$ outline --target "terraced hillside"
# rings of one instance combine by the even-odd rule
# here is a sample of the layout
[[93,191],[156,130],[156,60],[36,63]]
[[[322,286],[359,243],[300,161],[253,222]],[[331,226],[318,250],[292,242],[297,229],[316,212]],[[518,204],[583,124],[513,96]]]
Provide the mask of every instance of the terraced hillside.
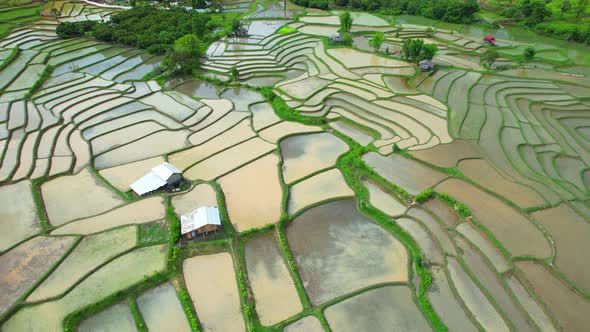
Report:
[[[235,331],[477,331],[584,331],[590,306],[590,269],[582,261],[590,233],[590,76],[578,52],[558,63],[536,59],[535,68],[507,56],[498,60],[503,70],[488,70],[479,63],[479,55],[486,51],[476,36],[412,25],[390,26],[386,19],[365,13],[354,13],[353,47],[332,46],[326,38],[338,30],[338,18],[332,13],[315,11],[294,19],[305,10],[272,2],[223,2],[225,10],[244,12],[248,19],[249,37],[226,38],[210,45],[198,78],[175,78],[161,85],[150,78],[163,59],[139,49],[82,38],[58,39],[54,31],[59,21],[108,20],[115,10],[78,2],[55,2],[58,18],[47,17],[13,31],[0,42],[0,280],[0,322],[2,331],[114,330]],[[129,185],[165,160],[181,170],[188,183],[179,190],[137,197]],[[180,217],[201,206],[219,206],[222,226],[216,233],[193,241],[179,240]],[[401,58],[401,44],[411,37],[437,44],[436,71],[423,73]],[[374,52],[368,43],[376,30],[386,34],[380,52]],[[526,46],[509,41],[502,51]]]

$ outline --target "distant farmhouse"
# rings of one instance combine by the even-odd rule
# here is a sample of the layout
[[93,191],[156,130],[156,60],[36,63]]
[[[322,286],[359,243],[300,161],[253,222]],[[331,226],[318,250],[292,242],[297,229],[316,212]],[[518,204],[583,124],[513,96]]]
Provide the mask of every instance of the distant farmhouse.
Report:
[[338,33],[337,33],[330,36],[330,40],[332,44],[338,44],[342,43],[343,39],[343,38],[342,34]]
[[216,232],[221,225],[221,221],[220,219],[218,207],[203,206],[185,215],[181,216],[181,236],[186,240],[191,240],[201,235],[205,236],[211,232]]
[[166,162],[151,169],[151,171],[136,181],[131,185],[131,189],[138,195],[140,196],[151,193],[158,190],[163,190],[170,191],[179,187],[183,180],[182,172],[172,165]]
[[418,63],[418,65],[419,67],[422,72],[426,72],[434,70],[435,66],[436,65],[429,60],[423,60]]

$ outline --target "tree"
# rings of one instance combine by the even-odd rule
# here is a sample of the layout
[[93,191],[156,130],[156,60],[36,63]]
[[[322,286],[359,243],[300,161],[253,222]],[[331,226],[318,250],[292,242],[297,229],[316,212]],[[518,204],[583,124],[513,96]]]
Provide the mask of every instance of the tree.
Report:
[[383,32],[376,32],[374,35],[372,40],[371,41],[371,45],[376,53],[377,52],[378,52],[381,46],[384,41],[384,36]]
[[403,58],[411,62],[418,62],[418,61],[424,42],[422,39],[407,39],[403,42],[401,54]]
[[436,54],[438,50],[438,48],[436,44],[424,44],[422,47],[420,54],[420,58],[419,61],[424,60],[432,60],[432,59]]
[[423,60],[432,60],[438,50],[437,44],[424,44],[424,41],[421,39],[407,39],[403,41],[402,50],[402,57],[408,61],[415,63],[417,63]]
[[523,53],[524,59],[528,61],[532,59],[535,55],[536,54],[536,50],[532,47],[527,47],[524,51]]
[[352,26],[353,20],[351,15],[349,11],[344,11],[340,16],[340,28],[342,32],[350,32]]
[[482,54],[481,57],[480,62],[485,64],[489,68],[491,68],[493,64],[499,57],[499,53],[495,50],[488,50],[488,51]]
[[563,0],[563,1],[561,5],[561,16],[563,17],[564,14],[569,11],[571,7],[571,3],[570,0]]
[[242,26],[241,22],[237,19],[235,17],[232,21],[232,31],[234,35],[237,35],[239,31]]
[[576,9],[576,13],[575,17],[577,21],[584,13],[588,4],[588,0],[580,0]]
[[163,70],[169,71],[173,74],[188,74],[199,67],[199,57],[202,51],[202,44],[198,37],[194,34],[188,34],[176,40],[172,51],[168,53],[162,63]]

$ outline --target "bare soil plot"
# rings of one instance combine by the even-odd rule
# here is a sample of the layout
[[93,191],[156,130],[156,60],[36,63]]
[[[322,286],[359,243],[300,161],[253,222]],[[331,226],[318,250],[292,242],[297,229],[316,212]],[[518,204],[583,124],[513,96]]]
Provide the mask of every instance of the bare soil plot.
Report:
[[346,199],[317,206],[305,212],[290,223],[286,230],[289,243],[304,285],[313,305],[317,305],[337,297],[364,287],[384,282],[407,281],[408,275],[408,260],[406,250],[401,243],[375,223],[357,211],[354,200]]
[[7,331],[29,331],[33,332],[42,331],[62,331],[63,327],[62,323],[66,315],[85,306],[96,302],[113,293],[127,288],[144,280],[145,275],[151,275],[164,269],[166,264],[166,245],[162,245],[137,249],[114,260],[86,279],[61,299],[27,307],[19,311],[4,324],[3,329]]
[[36,207],[33,198],[31,186],[29,181],[22,181],[17,183],[0,187],[0,202],[2,202],[2,207],[0,210],[0,220],[3,220],[0,224],[0,252],[5,250],[22,240],[39,232],[40,227],[36,213]]
[[325,311],[326,318],[332,330],[346,332],[367,331],[430,331],[431,328],[421,312],[413,301],[412,293],[408,287],[399,285],[401,286],[390,286],[374,289],[345,300],[327,308]]
[[590,267],[586,264],[580,263],[580,254],[590,250],[588,240],[590,237],[590,224],[583,217],[579,215],[571,208],[564,203],[554,208],[537,211],[531,215],[547,230],[555,244],[556,250],[555,264],[557,268],[563,272],[570,280],[584,291],[590,294]]
[[303,309],[298,294],[277,242],[273,233],[269,233],[250,240],[245,244],[245,258],[248,271],[248,276],[254,295],[256,303],[256,310],[263,325],[267,326],[275,324],[296,314]]
[[82,321],[77,331],[84,332],[108,331],[129,332],[137,331],[134,318],[128,305],[121,303],[120,304],[116,304]]
[[339,156],[348,150],[348,146],[345,142],[330,134],[324,133],[301,135],[288,137],[281,142],[280,146],[283,159],[283,178],[287,184],[312,173],[331,166],[334,166],[336,161]]
[[175,211],[178,215],[182,215],[191,212],[197,208],[203,206],[218,206],[216,192],[210,184],[204,183],[195,186],[192,190],[187,193],[173,196],[171,202],[175,209]]
[[344,178],[338,169],[333,169],[328,171],[320,173],[294,185],[289,189],[290,191],[287,209],[289,214],[293,214],[306,207],[315,203],[334,198],[348,196],[353,196],[354,192],[349,188]]
[[136,227],[125,227],[102,233],[84,238],[55,270],[51,274],[48,278],[43,281],[27,299],[28,303],[54,297],[59,296],[69,289],[72,285],[101,264],[119,254],[132,248],[136,245]]
[[172,331],[187,332],[191,331],[184,312],[173,286],[169,283],[166,283],[147,291],[137,298],[137,303],[149,331],[160,332]]
[[241,311],[238,293],[231,255],[227,253],[216,254],[203,256],[196,256],[188,259],[183,262],[183,266],[184,276],[189,293],[192,299],[202,326],[206,331],[233,331],[244,330],[245,326]]
[[279,159],[276,153],[272,153],[236,170],[229,174],[224,176],[217,181],[220,185],[225,196],[225,200],[230,220],[236,229],[239,232],[277,222],[281,214],[282,190],[279,180],[278,168],[279,166]]
[[590,308],[590,302],[586,299],[574,291],[554,274],[545,266],[540,263],[529,261],[525,261],[515,263],[529,283],[533,290],[539,297],[556,319],[561,327],[567,331],[584,331],[587,327],[586,321]]
[[35,284],[60,259],[73,244],[75,239],[74,237],[36,237],[21,244],[10,251],[0,256],[0,294],[2,294],[2,301],[0,301],[0,314],[3,313],[11,306]]
[[54,234],[89,234],[124,225],[135,224],[140,224],[164,218],[165,207],[162,197],[151,197],[136,202],[125,205],[105,213],[85,219],[78,220],[59,228],[52,233]]
[[411,194],[415,195],[430,187],[434,186],[448,176],[444,173],[440,172],[425,166],[417,162],[397,154],[391,156],[385,157],[373,152],[369,152],[363,156],[363,160],[379,174],[392,183],[400,186]]
[[521,214],[515,209],[509,206],[493,196],[463,181],[456,179],[450,179],[445,181],[436,187],[436,191],[441,192],[448,193],[459,201],[465,203],[471,210],[474,217],[493,233],[496,238],[501,242],[512,255],[517,256],[531,255],[537,257],[549,257],[551,254],[551,248],[548,241],[540,230],[528,219]]
[[45,206],[50,222],[54,225],[60,225],[68,221],[93,215],[104,212],[122,204],[124,201],[111,191],[94,176],[88,168],[76,175],[60,177],[45,183],[41,187],[43,197]]

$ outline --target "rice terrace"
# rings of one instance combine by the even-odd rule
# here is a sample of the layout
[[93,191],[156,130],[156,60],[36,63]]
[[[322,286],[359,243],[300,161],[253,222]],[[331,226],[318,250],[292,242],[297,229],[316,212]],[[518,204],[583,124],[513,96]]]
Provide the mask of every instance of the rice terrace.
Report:
[[0,331],[337,331],[589,331],[590,299],[590,119],[590,3],[586,0],[197,0],[181,2],[131,0],[0,0]]

